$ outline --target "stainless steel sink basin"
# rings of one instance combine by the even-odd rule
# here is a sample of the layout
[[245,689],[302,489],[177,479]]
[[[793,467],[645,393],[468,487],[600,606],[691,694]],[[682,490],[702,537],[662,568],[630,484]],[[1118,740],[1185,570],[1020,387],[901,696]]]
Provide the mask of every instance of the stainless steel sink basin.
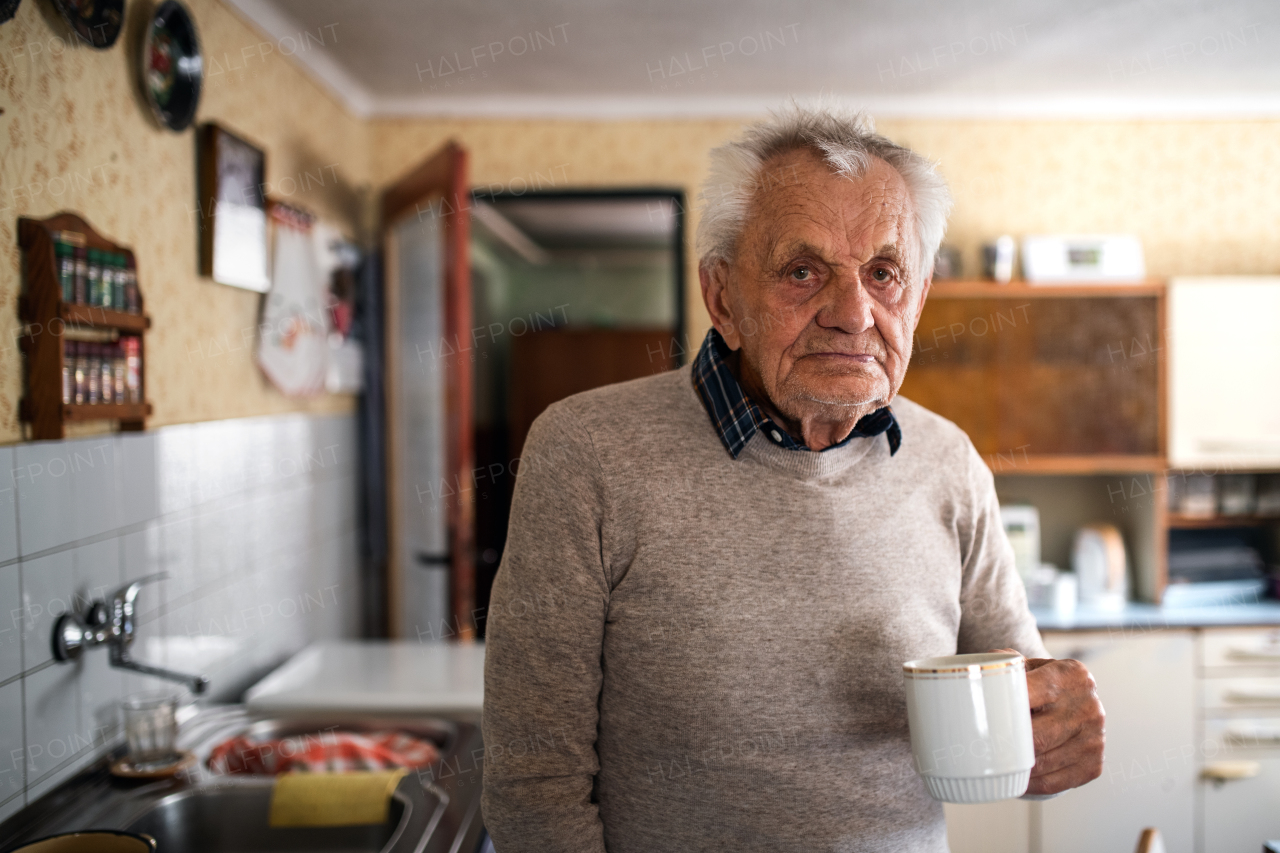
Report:
[[[483,832],[479,810],[483,748],[478,722],[403,716],[375,718],[281,718],[248,714],[242,707],[206,710],[181,728],[178,747],[194,751],[201,762],[192,778],[139,785],[110,778],[104,763],[84,773],[0,825],[0,850],[46,835],[94,828],[127,830],[149,834],[157,840],[157,853],[470,853],[476,852]],[[212,747],[235,734],[277,737],[335,729],[351,730],[397,729],[432,738],[440,748],[442,758],[436,765],[404,776],[394,793],[386,823],[374,825],[314,828],[272,828],[267,824],[274,778],[249,776],[215,776],[203,768]]]
[[270,828],[268,820],[273,780],[265,779],[192,787],[160,798],[126,826],[128,830],[153,836],[158,851],[183,851],[187,853],[283,853],[296,850],[323,853],[391,853],[402,849],[412,851],[431,817],[438,818],[442,803],[436,798],[412,790],[417,785],[412,781],[393,797],[387,820],[384,824],[317,828]]

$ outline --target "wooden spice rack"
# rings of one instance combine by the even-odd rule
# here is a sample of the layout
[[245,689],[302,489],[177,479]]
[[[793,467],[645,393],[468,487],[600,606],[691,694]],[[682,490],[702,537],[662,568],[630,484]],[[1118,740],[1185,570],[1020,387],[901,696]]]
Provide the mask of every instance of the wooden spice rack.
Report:
[[[152,413],[152,405],[146,401],[146,360],[144,331],[151,326],[139,288],[136,313],[64,301],[57,268],[56,235],[62,231],[82,234],[87,248],[120,253],[137,269],[133,251],[101,236],[78,215],[66,212],[44,219],[19,218],[19,243],[24,252],[24,292],[19,299],[19,318],[26,325],[19,344],[25,356],[26,372],[25,395],[20,404],[20,419],[32,424],[31,439],[42,440],[65,438],[65,423],[101,420],[117,420],[124,431],[139,431],[145,428],[145,418]],[[138,339],[138,403],[66,403],[63,397],[63,372],[68,334],[82,331],[89,334],[128,335]]]

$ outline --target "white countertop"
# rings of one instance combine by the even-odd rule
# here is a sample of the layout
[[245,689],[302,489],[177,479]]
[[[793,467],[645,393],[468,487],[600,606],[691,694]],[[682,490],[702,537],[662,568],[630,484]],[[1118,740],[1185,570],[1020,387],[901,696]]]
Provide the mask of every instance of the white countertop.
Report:
[[1254,603],[1206,606],[1166,607],[1150,604],[1129,602],[1120,610],[1103,610],[1081,607],[1070,613],[1060,613],[1050,610],[1032,609],[1040,631],[1069,631],[1111,629],[1158,629],[1259,626],[1280,625],[1280,601],[1267,600]]
[[245,693],[249,710],[276,712],[335,711],[353,713],[440,713],[453,712],[480,713],[483,703],[484,645],[442,642],[340,640],[312,643]]

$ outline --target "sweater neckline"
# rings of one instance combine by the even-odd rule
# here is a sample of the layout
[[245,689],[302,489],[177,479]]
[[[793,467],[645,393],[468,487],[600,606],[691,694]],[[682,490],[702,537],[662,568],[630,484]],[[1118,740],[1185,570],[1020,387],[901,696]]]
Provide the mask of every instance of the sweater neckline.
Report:
[[761,432],[757,432],[746,444],[741,455],[736,462],[740,464],[748,458],[766,465],[803,481],[821,481],[836,477],[846,472],[859,463],[878,443],[885,443],[887,453],[887,441],[882,434],[874,436],[854,438],[843,445],[822,451],[798,450],[781,447],[769,441]]

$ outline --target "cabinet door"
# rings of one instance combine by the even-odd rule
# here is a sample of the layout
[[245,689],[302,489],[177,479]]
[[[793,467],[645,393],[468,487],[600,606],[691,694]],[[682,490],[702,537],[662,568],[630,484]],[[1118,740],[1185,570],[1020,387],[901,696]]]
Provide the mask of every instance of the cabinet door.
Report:
[[1274,332],[1275,317],[1280,316],[1280,277],[1177,278],[1169,281],[1170,367],[1169,380],[1169,457],[1174,468],[1269,467],[1280,461],[1280,396],[1272,392],[1280,385],[1280,339]]
[[947,836],[951,853],[1030,853],[1030,802],[1018,799],[978,805],[943,804],[947,823]]
[[1194,641],[1190,631],[1163,631],[1134,634],[1119,631],[1111,633],[1045,634],[1046,646],[1055,657],[1080,659],[1094,675],[1107,716],[1107,745],[1103,775],[1093,782],[1033,807],[1034,848],[1044,853],[1126,853],[1134,849],[1143,828],[1154,827],[1161,831],[1168,853],[1193,853],[1196,764]]
[[[1261,849],[1265,840],[1280,838],[1280,750],[1270,750],[1270,757],[1254,756],[1259,768],[1258,774],[1253,777],[1222,782],[1204,781],[1204,852],[1209,853],[1253,853]],[[1241,753],[1230,757],[1237,761],[1247,754]]]

